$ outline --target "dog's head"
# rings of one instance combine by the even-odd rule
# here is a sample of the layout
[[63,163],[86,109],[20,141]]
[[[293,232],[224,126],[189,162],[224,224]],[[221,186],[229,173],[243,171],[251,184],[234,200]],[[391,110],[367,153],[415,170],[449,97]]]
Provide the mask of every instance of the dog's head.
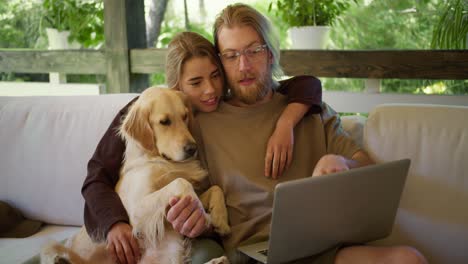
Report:
[[190,102],[182,92],[168,89],[151,87],[144,91],[131,107],[121,126],[121,133],[127,141],[132,140],[136,142],[144,152],[151,156],[161,156],[166,159],[178,162],[187,160],[195,156],[197,150],[197,146],[195,141],[188,129],[193,118]]

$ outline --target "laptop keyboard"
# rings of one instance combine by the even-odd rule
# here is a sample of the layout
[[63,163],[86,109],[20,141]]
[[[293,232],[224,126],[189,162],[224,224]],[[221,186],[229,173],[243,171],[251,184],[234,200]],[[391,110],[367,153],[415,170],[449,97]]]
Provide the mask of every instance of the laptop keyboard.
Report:
[[266,256],[268,255],[268,249],[266,249],[258,251],[258,253],[262,254]]

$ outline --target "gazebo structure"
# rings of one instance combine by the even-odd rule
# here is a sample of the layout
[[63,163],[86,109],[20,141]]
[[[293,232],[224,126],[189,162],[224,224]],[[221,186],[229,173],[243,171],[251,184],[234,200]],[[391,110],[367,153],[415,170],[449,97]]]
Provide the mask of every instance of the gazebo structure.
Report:
[[[422,103],[456,105],[468,105],[468,95],[426,95],[386,94],[380,93],[380,79],[390,78],[399,79],[468,79],[468,50],[282,50],[281,63],[286,74],[291,76],[306,74],[320,77],[367,78],[365,93],[337,92],[324,92],[324,100],[328,102],[339,112],[366,112],[374,106],[383,103]],[[56,72],[70,74],[103,74],[108,78],[104,93],[118,93],[139,92],[149,86],[147,74],[164,71],[166,49],[146,48],[146,40],[144,14],[144,0],[104,0],[105,26],[105,48],[100,50],[22,50],[0,49],[0,71],[5,72],[39,73]]]

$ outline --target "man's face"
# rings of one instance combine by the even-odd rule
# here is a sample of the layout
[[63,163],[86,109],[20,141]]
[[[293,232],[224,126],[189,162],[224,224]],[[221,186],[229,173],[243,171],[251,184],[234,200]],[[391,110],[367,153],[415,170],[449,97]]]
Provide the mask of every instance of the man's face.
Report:
[[[218,40],[220,53],[222,54],[221,58],[225,71],[228,83],[231,89],[234,98],[248,105],[254,104],[265,97],[271,89],[271,82],[272,78],[271,71],[271,66],[272,56],[267,48],[261,46],[265,44],[257,32],[251,26],[235,26],[231,28],[222,27],[218,34]],[[232,54],[239,51],[241,56],[229,58],[226,54]]]

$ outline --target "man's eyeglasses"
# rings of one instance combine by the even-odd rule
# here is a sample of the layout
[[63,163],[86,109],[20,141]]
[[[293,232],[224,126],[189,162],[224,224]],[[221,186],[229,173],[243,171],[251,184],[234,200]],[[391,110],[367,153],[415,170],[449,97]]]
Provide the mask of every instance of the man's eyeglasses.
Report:
[[259,58],[262,53],[267,49],[267,44],[262,44],[264,45],[260,45],[247,48],[241,51],[228,51],[221,53],[218,54],[225,63],[232,64],[237,63],[240,56],[243,55],[252,60]]

